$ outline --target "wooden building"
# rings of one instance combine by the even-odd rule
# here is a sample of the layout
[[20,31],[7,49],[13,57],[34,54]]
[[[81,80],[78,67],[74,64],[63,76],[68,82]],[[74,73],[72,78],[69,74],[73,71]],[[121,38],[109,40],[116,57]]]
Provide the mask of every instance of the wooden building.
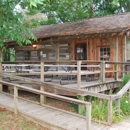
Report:
[[[130,59],[130,13],[123,13],[125,14],[111,15],[109,16],[92,18],[74,22],[54,25],[45,25],[33,30],[34,35],[38,37],[38,42],[32,42],[32,45],[25,46],[21,47],[17,46],[12,43],[8,44],[10,48],[11,47],[14,47],[16,52],[16,61],[33,61],[58,60],[56,61],[63,60],[90,60],[113,61],[118,61],[116,62],[125,61],[129,61]],[[109,64],[105,66],[108,68],[108,69],[112,67]]]

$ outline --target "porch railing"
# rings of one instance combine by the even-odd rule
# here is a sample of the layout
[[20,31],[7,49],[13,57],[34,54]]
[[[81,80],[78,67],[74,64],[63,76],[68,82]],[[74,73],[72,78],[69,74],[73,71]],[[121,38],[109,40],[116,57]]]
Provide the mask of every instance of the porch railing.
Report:
[[[43,86],[41,87],[42,89],[40,90],[44,90],[44,83],[45,85],[44,78],[44,74],[48,74],[44,72],[44,64],[53,64],[51,63],[60,64],[77,64],[77,73],[74,74],[77,75],[77,78],[78,92],[85,96],[88,95],[95,97],[96,97],[107,100],[108,102],[108,117],[107,124],[111,124],[112,122],[112,104],[113,100],[116,100],[117,104],[117,108],[119,115],[120,113],[120,100],[124,94],[128,91],[129,91],[129,101],[130,99],[130,82],[127,83],[117,94],[111,95],[107,95],[99,93],[95,93],[93,92],[87,91],[80,89],[81,87],[81,64],[100,64],[100,76],[101,84],[106,82],[106,75],[107,73],[111,73],[112,74],[115,81],[117,81],[119,80],[119,76],[123,76],[124,73],[126,73],[128,72],[124,69],[125,65],[130,65],[130,63],[126,62],[107,62],[89,61],[61,61],[57,62],[47,61],[49,62],[45,61],[47,62],[41,62],[41,70],[42,70],[40,74],[41,76],[41,81],[43,82],[39,82],[39,85]],[[111,67],[110,68],[106,68],[106,64],[110,64]],[[70,90],[77,92],[77,91],[71,88],[67,91],[72,91]],[[43,101],[43,95],[41,95],[41,104]],[[21,77],[22,79],[26,81],[26,78]],[[31,79],[32,82],[36,83],[36,81]],[[2,71],[2,64],[0,68],[1,69],[1,73]],[[94,74],[98,73],[96,72],[92,73]],[[92,74],[90,73],[92,72],[88,73],[86,74]],[[60,88],[58,89],[64,89],[62,88],[58,87]],[[1,74],[2,77],[2,73]],[[29,81],[28,79],[27,81]]]

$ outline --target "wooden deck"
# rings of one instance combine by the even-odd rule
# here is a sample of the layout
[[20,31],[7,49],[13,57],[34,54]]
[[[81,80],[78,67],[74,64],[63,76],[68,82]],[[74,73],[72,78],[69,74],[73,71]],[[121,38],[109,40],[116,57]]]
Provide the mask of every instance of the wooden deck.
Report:
[[[31,102],[20,99],[19,100],[18,105],[19,113],[28,116],[38,122],[43,124],[43,125],[48,127],[52,130],[86,130],[86,123],[84,118],[68,113],[61,111],[57,109],[52,109],[54,108],[50,107],[44,105],[42,106],[38,104]],[[130,130],[130,118],[126,120],[125,121],[120,123],[114,124],[111,126],[101,125],[103,124],[98,124],[94,122],[92,122],[92,130]],[[6,95],[2,93],[0,93],[0,106],[3,106],[13,111],[14,105],[13,97]]]

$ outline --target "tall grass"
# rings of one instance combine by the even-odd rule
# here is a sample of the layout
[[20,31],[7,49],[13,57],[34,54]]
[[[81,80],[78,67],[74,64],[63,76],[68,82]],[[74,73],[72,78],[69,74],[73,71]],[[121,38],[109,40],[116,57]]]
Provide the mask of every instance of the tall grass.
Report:
[[122,83],[119,84],[120,89],[121,88],[125,85],[127,84],[127,83],[130,79],[130,73],[125,74],[122,78]]
[[[108,101],[106,100],[93,97],[88,96],[87,98],[86,96],[86,99],[87,101],[92,103],[92,111],[91,116],[92,114],[92,119],[99,122],[100,124],[100,121],[107,121],[108,119]],[[130,115],[130,105],[129,96],[128,94],[130,93],[126,93],[121,99],[121,103],[119,104],[121,104],[120,109],[120,115],[118,114],[116,105],[116,101],[114,99],[112,106],[112,120],[113,124],[115,122],[119,122],[126,118],[126,117]],[[86,114],[86,110],[84,106],[81,107],[80,105],[80,108],[82,112],[81,114],[85,116]],[[73,106],[76,111],[77,113],[78,111],[78,105],[73,105]],[[81,100],[80,96],[79,98],[78,96],[79,100]]]

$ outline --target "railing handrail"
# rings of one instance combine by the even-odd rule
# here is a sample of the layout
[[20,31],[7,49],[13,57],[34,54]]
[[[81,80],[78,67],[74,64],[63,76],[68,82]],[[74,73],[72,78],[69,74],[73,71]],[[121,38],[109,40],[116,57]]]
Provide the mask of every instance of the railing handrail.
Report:
[[[24,77],[16,76],[10,74],[0,73],[0,76],[13,78],[16,79],[17,79],[28,82],[31,83],[29,82],[39,85],[50,85],[50,86],[58,89],[65,90],[63,86],[62,88],[62,85],[58,85],[58,84],[55,86],[46,82],[42,81],[37,81],[37,80]],[[86,93],[87,92],[87,95],[94,96],[94,97],[98,97],[109,100],[110,98],[111,100],[111,96],[100,93],[97,93],[89,91],[85,90],[87,91],[83,90],[79,89],[78,92],[82,95]],[[68,91],[72,90],[72,91],[76,93],[75,89],[71,88],[70,87]]]
[[122,97],[130,88],[130,81],[129,81],[124,85],[126,86],[122,86],[124,87],[116,94],[115,95],[111,95],[112,100],[118,99]]
[[25,91],[31,92],[37,94],[41,95],[40,94],[50,97],[52,97],[58,99],[64,100],[64,101],[68,102],[68,100],[74,103],[82,105],[91,105],[91,103],[89,102],[79,100],[75,99],[74,99],[67,97],[62,96],[51,93],[45,92],[46,91],[37,90],[32,88],[28,88],[22,85],[18,85],[18,84],[11,83],[1,80],[0,79],[0,83],[8,85],[14,87],[14,86],[22,90],[27,90]]
[[74,99],[67,97],[62,96],[51,93],[45,92],[46,91],[37,90],[32,88],[28,88],[22,85],[18,85],[18,84],[11,83],[1,80],[0,79],[0,83],[3,84],[8,85],[14,87],[14,113],[17,114],[18,114],[18,99],[17,101],[18,97],[18,89],[30,92],[37,94],[42,95],[53,98],[67,102],[72,103],[83,105],[86,107],[86,112],[87,110],[86,117],[86,130],[91,130],[91,103],[86,101],[82,101],[80,100]]

